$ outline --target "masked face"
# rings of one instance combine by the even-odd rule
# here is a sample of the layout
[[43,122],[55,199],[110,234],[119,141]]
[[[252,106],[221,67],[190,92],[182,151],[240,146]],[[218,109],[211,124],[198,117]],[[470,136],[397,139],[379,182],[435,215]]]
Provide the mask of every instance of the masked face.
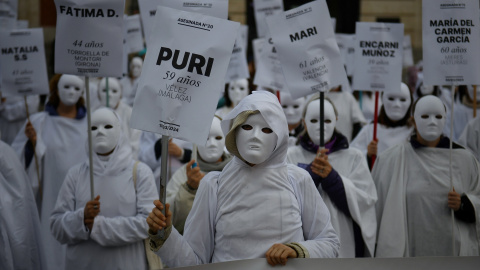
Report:
[[243,159],[252,164],[259,164],[267,160],[275,149],[278,137],[273,131],[260,113],[256,114],[250,115],[245,122],[236,129],[236,144],[239,153]]
[[418,133],[424,140],[429,141],[434,141],[440,137],[442,133],[445,123],[446,118],[446,114],[444,105],[441,100],[434,96],[430,96],[423,97],[417,102],[414,114],[414,118],[416,127]]
[[[474,96],[474,89],[473,85],[468,85],[467,87],[467,91],[470,98],[471,99],[473,100]],[[476,91],[477,103],[480,99],[480,86],[477,86],[476,89]]]
[[305,103],[305,98],[301,98],[294,100],[292,98],[290,94],[285,92],[281,92],[281,94],[280,98],[282,107],[287,119],[287,121],[289,125],[293,125],[299,123],[301,119]]
[[386,92],[383,95],[382,100],[385,111],[388,117],[393,121],[398,121],[405,117],[411,103],[410,94],[408,86],[401,82],[400,92],[392,92],[394,93]]
[[432,94],[434,90],[434,86],[430,86],[428,85],[422,84],[419,89],[421,94],[425,96],[426,95],[430,95]]
[[225,145],[225,137],[222,131],[221,126],[221,122],[216,116],[213,120],[207,142],[205,146],[198,146],[198,152],[201,158],[205,161],[209,163],[213,163],[218,161],[222,155]]
[[61,76],[57,86],[58,86],[58,94],[61,101],[64,105],[68,106],[72,106],[76,104],[83,93],[84,86],[84,82],[80,77],[73,75],[68,75],[66,74]]
[[234,106],[235,106],[244,98],[249,94],[248,83],[247,79],[239,79],[241,80],[234,81],[229,84],[228,91],[228,95]]
[[[320,100],[314,100],[308,104],[304,120],[307,132],[314,144],[320,145]],[[324,138],[325,142],[330,141],[334,131],[336,123],[336,118],[334,109],[330,102],[326,101],[324,103]]]
[[111,152],[115,148],[118,143],[119,138],[121,130],[120,124],[118,119],[110,109],[102,108],[97,110],[92,114],[91,125],[93,149],[98,154],[105,154]]
[[143,64],[143,60],[139,57],[135,57],[131,60],[130,65],[130,71],[133,78],[138,78],[141,74],[141,72]]
[[[118,105],[120,101],[122,94],[122,90],[121,85],[117,79],[113,78],[108,78],[108,107],[115,109]],[[106,78],[104,78],[100,81],[98,89],[98,94],[102,105],[107,106],[107,95]]]

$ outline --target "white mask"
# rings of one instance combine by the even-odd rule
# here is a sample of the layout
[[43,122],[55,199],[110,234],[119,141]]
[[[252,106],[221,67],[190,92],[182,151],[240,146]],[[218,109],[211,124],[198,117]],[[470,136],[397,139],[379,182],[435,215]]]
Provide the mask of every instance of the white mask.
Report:
[[446,120],[446,116],[445,107],[441,100],[434,96],[430,95],[421,98],[417,103],[414,114],[414,118],[417,130],[417,131],[422,138],[427,141],[434,141],[441,136]]
[[267,160],[275,149],[278,137],[272,130],[261,114],[257,113],[249,116],[245,122],[236,129],[236,146],[241,157],[246,161],[252,164],[259,164]]
[[282,107],[283,110],[287,119],[287,123],[291,125],[293,125],[299,123],[302,117],[302,113],[304,108],[305,102],[305,98],[301,98],[294,100],[292,98],[290,94],[286,92],[280,92],[280,99]]
[[[122,88],[120,82],[115,78],[108,78],[108,88],[109,98],[108,107],[115,109],[118,105],[120,101],[122,94]],[[104,78],[99,82],[98,89],[98,94],[102,105],[106,106],[107,104],[107,97],[106,78]]]
[[221,157],[223,153],[225,145],[225,137],[222,131],[221,126],[221,121],[216,117],[214,117],[211,127],[209,135],[205,146],[198,146],[198,152],[200,156],[205,162],[212,163],[217,162]]
[[[468,85],[467,87],[467,91],[470,98],[473,100],[474,96],[474,89],[473,85]],[[480,101],[480,86],[477,86],[476,88],[476,92],[477,102]]]
[[233,106],[235,106],[244,98],[249,94],[248,82],[247,79],[241,79],[229,83],[228,90],[228,96],[232,102]]
[[143,64],[143,60],[139,57],[135,57],[131,60],[129,68],[131,73],[131,76],[134,78],[138,78],[141,74]]
[[119,120],[116,116],[111,109],[104,108],[100,108],[92,114],[91,122],[92,142],[95,153],[100,154],[105,154],[111,152],[116,146],[118,142],[120,136],[121,128]]
[[393,121],[398,121],[405,117],[411,103],[409,87],[405,84],[401,83],[400,91],[394,92],[385,92],[382,97],[382,101],[387,117]]
[[65,74],[60,77],[58,84],[58,94],[61,101],[64,105],[68,106],[72,106],[76,104],[83,93],[84,87],[85,86],[84,82],[79,76]]
[[[304,120],[306,129],[309,136],[314,144],[320,145],[320,100],[314,100],[308,104]],[[325,143],[330,141],[334,131],[336,123],[336,117],[334,109],[331,103],[327,101],[324,101],[324,139]]]
[[426,95],[430,95],[432,94],[434,90],[434,86],[433,86],[422,84],[419,89],[421,94],[425,96]]

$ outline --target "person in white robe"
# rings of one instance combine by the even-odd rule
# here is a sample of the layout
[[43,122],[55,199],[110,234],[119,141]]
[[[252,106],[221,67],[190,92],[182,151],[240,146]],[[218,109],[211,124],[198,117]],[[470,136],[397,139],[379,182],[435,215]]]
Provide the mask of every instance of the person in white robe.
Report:
[[480,115],[479,115],[468,123],[461,135],[459,139],[459,143],[464,146],[471,151],[473,155],[477,158],[477,161],[480,160]]
[[380,154],[387,149],[401,143],[406,142],[413,130],[413,127],[409,121],[410,117],[409,113],[412,102],[412,97],[409,89],[407,85],[402,82],[398,91],[390,92],[384,92],[382,95],[382,101],[383,105],[380,109],[380,114],[378,118],[377,129],[377,140],[373,140],[374,123],[370,123],[363,127],[355,139],[351,142],[350,147],[358,149],[366,156],[369,166],[372,167],[372,157]]
[[[373,92],[369,91],[361,91],[362,98],[360,100],[360,92],[353,92],[356,98],[358,94],[358,102],[362,112],[365,118],[367,123],[368,123],[374,120],[375,110],[375,95]],[[382,100],[379,98],[378,104],[378,108],[381,108],[382,104]],[[381,110],[378,110],[378,115],[380,111]]]
[[120,121],[117,115],[109,108],[102,108],[92,113],[93,177],[95,199],[91,198],[89,161],[84,151],[84,162],[72,167],[68,172],[63,183],[50,220],[52,234],[61,243],[67,245],[65,269],[148,269],[146,260],[144,239],[148,237],[147,233],[148,227],[145,220],[150,210],[150,203],[158,197],[155,187],[152,172],[148,166],[140,162],[136,163],[131,154],[131,149],[128,144],[128,140],[122,130]]
[[320,98],[318,94],[308,100],[303,116],[303,120],[306,130],[300,138],[299,145],[288,148],[287,161],[304,169],[310,174],[330,213],[332,225],[339,236],[340,242],[339,257],[346,258],[362,257],[367,256],[372,257],[374,253],[376,230],[375,203],[377,199],[375,186],[366,161],[363,155],[359,150],[349,147],[346,137],[335,129],[338,115],[336,109],[328,98],[324,100],[324,129],[325,149],[320,150]]
[[348,142],[351,142],[358,132],[367,122],[360,108],[358,103],[352,94],[346,90],[343,90],[341,86],[339,86],[326,94],[326,96],[330,98],[337,109],[338,107],[339,120],[336,127],[338,131],[342,133],[347,138]]
[[37,270],[46,269],[45,261],[42,244],[42,236],[40,230],[40,222],[35,200],[28,177],[23,167],[12,148],[4,142],[0,140],[0,269],[33,269]]
[[98,99],[102,107],[107,107],[112,108],[117,114],[120,117],[122,125],[122,130],[126,135],[129,140],[132,150],[132,154],[134,158],[138,157],[139,146],[140,142],[141,131],[136,129],[130,128],[130,120],[132,112],[132,107],[128,105],[121,100],[123,93],[122,86],[116,78],[108,77],[108,105],[107,102],[107,78],[102,78],[98,85]]
[[[457,142],[460,136],[468,123],[473,117],[473,107],[474,103],[473,98],[474,88],[471,84],[466,86],[460,86],[459,89],[463,89],[465,91],[459,91],[464,95],[459,95],[460,101],[455,102],[453,112],[454,116],[453,129],[453,139]],[[447,118],[445,126],[443,130],[444,134],[450,134],[451,120],[451,114],[450,111],[447,115]],[[476,89],[477,102],[476,103],[476,115],[479,116],[480,114],[480,86],[477,86]]]
[[280,101],[283,110],[287,119],[289,134],[289,138],[288,142],[289,146],[293,146],[297,142],[298,136],[303,132],[304,128],[302,121],[302,115],[305,105],[306,101],[304,97],[293,100],[289,92],[280,92]]
[[[194,204],[186,222],[183,237],[171,224],[171,212],[166,204],[166,217],[159,211],[164,208],[160,201],[154,201],[155,206],[148,218],[151,249],[157,253],[168,266],[175,267],[256,258],[266,258],[269,265],[286,264],[288,258],[333,258],[338,256],[339,241],[330,221],[330,214],[314,185],[310,176],[306,171],[286,162],[288,134],[286,118],[276,96],[265,91],[257,91],[242,100],[222,121],[222,128],[226,136],[227,150],[235,156],[221,172],[210,172],[201,181],[195,199]],[[166,241],[163,240],[159,230],[165,228]],[[234,123],[230,129],[231,119]]]
[[213,119],[208,138],[205,146],[198,146],[198,156],[197,160],[192,160],[183,166],[173,174],[172,178],[168,181],[166,193],[167,195],[166,202],[170,204],[170,209],[173,213],[172,222],[174,226],[180,234],[183,234],[186,219],[192,207],[195,196],[200,182],[206,174],[212,171],[222,171],[225,166],[233,157],[225,151],[225,138],[220,124],[221,120],[217,115]]
[[244,78],[243,79],[239,79],[228,83],[226,91],[224,93],[225,105],[217,110],[216,110],[215,114],[222,118],[228,114],[243,98],[250,94],[249,86],[248,83],[248,79]]
[[[378,195],[376,207],[378,225],[376,257],[452,256],[480,256],[480,250],[480,194],[479,163],[469,151],[454,143],[452,153],[449,148],[450,142],[449,138],[442,135],[446,114],[446,107],[439,98],[429,95],[420,99],[414,104],[412,113],[414,118],[415,130],[409,141],[391,148],[379,155],[372,172]],[[452,180],[449,176],[450,160],[450,153],[452,154]],[[452,209],[454,213],[454,228],[452,233]],[[454,248],[451,242],[454,236]]]
[[[40,213],[41,228],[48,269],[65,269],[65,246],[57,242],[53,237],[50,231],[49,218],[54,206],[61,186],[69,169],[84,159],[83,147],[79,142],[85,141],[87,137],[87,123],[86,110],[81,97],[84,90],[84,82],[80,77],[72,75],[62,75],[56,74],[50,82],[50,96],[44,112],[33,114],[17,135],[12,145],[28,174],[36,198]],[[37,157],[40,178],[38,180],[34,149]]]
[[123,93],[122,98],[123,102],[132,107],[134,102],[135,97],[139,81],[143,65],[143,58],[136,56],[138,57],[133,57],[129,64],[129,75],[121,79],[120,81],[122,85]]
[[[15,138],[18,132],[24,124],[27,118],[27,112],[24,97],[20,96],[12,96],[8,97],[1,97],[0,106],[0,139],[10,145]],[[27,101],[29,115],[38,112],[40,99],[38,95],[31,95],[27,97]]]

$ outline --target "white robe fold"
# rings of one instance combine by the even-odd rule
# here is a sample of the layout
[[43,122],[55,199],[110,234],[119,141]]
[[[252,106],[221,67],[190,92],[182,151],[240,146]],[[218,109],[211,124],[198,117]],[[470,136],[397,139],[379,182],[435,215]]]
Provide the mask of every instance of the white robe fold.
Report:
[[364,124],[368,123],[367,122],[361,110],[358,103],[352,94],[348,92],[340,91],[342,92],[328,92],[326,96],[331,99],[335,106],[338,112],[338,119],[336,125],[336,129],[346,137],[349,142],[353,141],[352,140],[353,125],[357,123]]
[[459,143],[464,146],[471,151],[473,155],[477,158],[477,161],[480,160],[480,115],[477,116],[477,117],[471,120],[470,121],[465,128],[461,135],[459,139]]
[[[4,103],[0,102],[0,139],[8,144],[11,144],[27,118],[24,97],[22,96],[13,96],[8,98]],[[40,99],[38,95],[32,95],[27,97],[27,102],[29,114],[33,114],[38,112],[39,104]]]

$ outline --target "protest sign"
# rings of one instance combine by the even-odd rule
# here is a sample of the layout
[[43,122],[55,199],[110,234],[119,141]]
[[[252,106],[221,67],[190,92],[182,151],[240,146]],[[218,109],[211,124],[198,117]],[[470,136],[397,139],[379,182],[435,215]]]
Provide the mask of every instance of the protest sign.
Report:
[[241,25],[240,27],[241,35],[241,39],[243,43],[244,52],[246,55],[248,48],[248,26],[246,25]]
[[273,40],[268,34],[267,37],[261,48],[261,54],[256,65],[256,71],[253,83],[258,86],[268,88],[274,90],[287,91],[285,79],[281,65],[281,63],[278,57],[277,51],[274,45]]
[[248,67],[246,56],[246,52],[245,43],[242,37],[243,32],[240,26],[238,31],[235,43],[229,64],[225,79],[226,83],[240,79],[248,78],[250,77]]
[[33,29],[26,29],[7,31],[0,31],[0,71],[2,96],[21,96],[39,94],[48,94],[49,90],[44,47],[43,31],[40,27]]
[[16,29],[27,29],[29,26],[29,21],[27,20],[17,20],[16,27]]
[[414,65],[413,55],[411,38],[410,35],[406,35],[404,36],[403,45],[403,67],[410,67]]
[[7,30],[15,29],[16,27],[17,14],[18,6],[18,1],[16,0],[4,0],[0,1],[0,30]]
[[480,38],[479,25],[479,0],[473,0],[445,1],[447,0],[423,0],[423,14],[422,18],[424,75],[424,83],[428,85],[463,84],[477,85],[480,84],[480,55],[478,52]]
[[61,73],[72,74],[81,76],[96,77],[104,76],[113,77],[118,77],[122,76],[123,32],[123,17],[124,1],[110,0],[55,0],[57,12],[57,21],[55,47],[55,73]]
[[283,1],[281,0],[253,0],[254,8],[254,13],[256,25],[257,35],[258,38],[262,38],[267,36],[268,32],[268,27],[265,20],[266,17],[271,16],[275,14],[282,14],[284,10]]
[[133,53],[141,51],[145,48],[144,45],[142,32],[142,28],[139,15],[137,14],[130,16],[124,16],[124,37],[126,49],[127,53]]
[[383,23],[357,22],[356,29],[355,53],[353,83],[353,89],[357,90],[384,91],[400,91],[403,59],[403,48],[404,24]]
[[208,136],[211,123],[216,107],[217,99],[224,87],[225,75],[239,27],[239,23],[200,14],[159,6],[157,10],[154,24],[155,32],[152,32],[151,45],[147,52],[135,99],[131,120],[131,127],[185,140],[204,146]]
[[262,56],[263,47],[266,41],[266,39],[264,38],[257,38],[259,39],[255,39],[252,41],[252,45],[254,56],[255,66],[258,70],[258,64],[260,60],[261,54]]
[[272,35],[273,41],[278,52],[279,57],[288,88],[293,100],[319,91],[327,91],[334,87],[347,83],[347,78],[331,23],[331,20],[327,5],[325,1],[314,1],[309,3],[288,11],[283,14],[270,16],[266,20]]

